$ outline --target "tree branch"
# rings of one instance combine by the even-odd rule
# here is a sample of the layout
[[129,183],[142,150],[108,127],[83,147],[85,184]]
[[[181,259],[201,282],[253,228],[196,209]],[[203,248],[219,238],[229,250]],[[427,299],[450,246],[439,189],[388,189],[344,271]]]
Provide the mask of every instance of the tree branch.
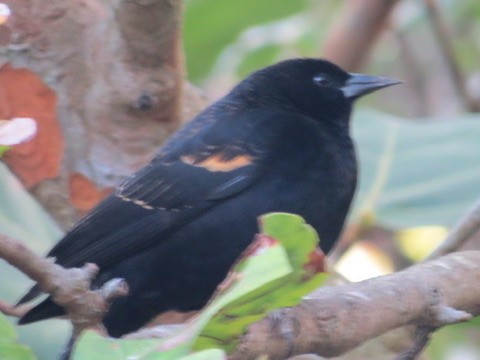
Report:
[[[110,189],[149,160],[168,136],[178,127],[184,118],[189,119],[204,106],[196,90],[186,84],[181,36],[182,0],[160,0],[78,1],[4,0],[12,10],[12,15],[7,24],[10,36],[0,46],[0,62],[10,63],[12,69],[27,68],[40,77],[56,93],[57,111],[51,115],[55,124],[61,123],[62,134],[66,149],[59,149],[54,160],[60,170],[49,178],[35,183],[32,193],[63,228],[67,229],[108,193]],[[43,164],[43,160],[34,164]],[[49,144],[53,141],[43,140]]]
[[443,17],[436,1],[434,0],[425,0],[428,15],[441,52],[445,61],[453,83],[461,100],[462,100],[468,111],[480,111],[480,104],[476,102],[468,92],[464,76],[459,65],[448,26]]
[[323,287],[317,290],[297,307],[277,311],[252,326],[241,341],[231,359],[236,360],[254,359],[263,354],[268,354],[270,359],[283,359],[295,354],[313,353],[326,357],[336,356],[352,349],[366,341],[394,329],[408,325],[439,327],[452,323],[469,320],[471,316],[480,314],[480,288],[470,286],[480,281],[480,251],[468,251],[448,255],[439,259],[417,265],[401,272],[356,283],[335,287]]
[[[93,264],[87,264],[82,268],[76,268],[66,269],[54,263],[51,259],[47,259],[37,255],[21,243],[13,239],[0,235],[0,257],[38,283],[42,290],[51,295],[54,302],[63,307],[73,325],[75,335],[88,328],[92,328],[103,333],[106,333],[102,323],[103,317],[108,311],[110,302],[115,298],[127,295],[128,289],[126,282],[120,279],[114,279],[103,285],[101,289],[93,291],[89,289],[91,281],[96,275],[99,268]],[[30,306],[16,308],[0,301],[0,311],[8,315],[20,317],[29,310]]]
[[450,231],[447,237],[426,259],[427,260],[434,259],[457,250],[477,232],[480,228],[480,198]]
[[[393,329],[408,325],[436,328],[449,324],[467,320],[480,313],[480,288],[470,286],[480,281],[480,251],[468,251],[448,255],[439,259],[417,265],[401,272],[357,283],[334,287],[323,287],[314,292],[297,307],[276,311],[251,327],[238,346],[231,359],[253,359],[265,353],[273,359],[283,359],[295,354],[314,353],[328,357],[335,356],[348,351],[368,340]],[[99,291],[89,291],[91,280],[98,269],[90,263],[81,269],[64,269],[54,263],[35,254],[19,243],[11,239],[0,237],[0,256],[39,283],[43,290],[52,295],[54,301],[65,308],[67,314],[74,325],[76,335],[86,327],[104,331],[101,321],[112,298],[126,294],[125,284],[117,280],[108,283]],[[0,308],[9,313],[5,304],[0,304]]]
[[405,351],[395,358],[395,360],[412,360],[417,359],[421,352],[425,349],[429,342],[432,334],[436,329],[435,327],[427,326],[418,326],[415,334],[413,346]]

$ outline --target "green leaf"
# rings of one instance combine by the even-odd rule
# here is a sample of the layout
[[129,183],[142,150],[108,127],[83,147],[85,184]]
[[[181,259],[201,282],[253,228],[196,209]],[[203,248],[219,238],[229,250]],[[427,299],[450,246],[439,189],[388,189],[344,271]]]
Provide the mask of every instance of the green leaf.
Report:
[[[137,356],[137,359],[157,359],[156,357],[144,356],[146,352],[150,353],[152,348],[154,348],[158,341],[153,339],[135,340],[106,338],[92,331],[85,331],[76,342],[73,353],[73,360],[115,360],[126,359],[130,356]],[[158,357],[158,359],[172,359],[172,357]]]
[[[22,241],[35,251],[39,252],[43,252],[56,240],[60,237],[62,233],[45,211],[28,192],[19,181],[8,169],[4,164],[0,162],[0,233]],[[0,296],[5,299],[11,299],[13,294],[18,290],[19,286],[27,287],[27,282],[18,271],[9,265],[4,263],[0,263],[0,272],[2,275],[2,279],[9,279],[9,281],[2,281],[0,289]]]
[[226,354],[222,350],[216,349],[211,349],[202,351],[183,357],[182,356],[182,360],[226,360],[227,358]]
[[354,218],[366,213],[373,213],[381,224],[394,228],[402,228],[426,225],[452,226],[480,195],[479,183],[480,175],[480,115],[466,115],[456,118],[432,121],[420,119],[414,122],[375,112],[365,111],[357,111],[353,123],[353,134],[357,144],[361,172],[359,189],[353,214]]
[[8,146],[0,145],[0,157],[3,156],[4,153],[12,147]]
[[233,42],[240,33],[253,26],[269,22],[287,17],[306,9],[309,1],[304,0],[288,1],[266,0],[259,1],[253,0],[191,0],[186,2],[184,30],[184,41],[189,78],[195,82],[197,82],[208,73],[223,48]]
[[156,346],[163,340],[153,339],[132,340],[126,339],[119,340],[117,339],[106,338],[92,331],[86,331],[76,343],[72,360],[122,360],[126,359],[145,360],[226,360],[225,354],[222,350],[216,349],[212,349],[191,354],[185,355],[188,350],[181,345],[164,351],[157,351]]
[[0,314],[0,359],[5,360],[34,360],[35,356],[30,348],[17,342],[18,337],[13,327],[5,317],[4,315]]
[[[228,352],[232,350],[241,336],[249,325],[265,316],[268,312],[281,307],[293,306],[299,303],[304,296],[320,286],[326,279],[326,273],[311,274],[307,266],[310,261],[310,255],[315,252],[318,242],[318,237],[314,229],[305,223],[303,219],[296,215],[281,213],[272,213],[261,217],[260,222],[262,234],[281,243],[286,253],[288,263],[291,267],[289,272],[280,277],[279,264],[273,262],[266,264],[261,262],[256,268],[252,266],[251,272],[252,282],[268,274],[277,273],[278,277],[253,290],[243,294],[235,293],[235,300],[223,305],[221,310],[210,320],[200,335],[195,345],[196,350],[213,347],[219,347],[224,349]],[[213,304],[219,299],[214,299]],[[234,273],[238,268],[234,268]],[[243,274],[247,279],[247,274]]]
[[17,335],[13,327],[8,321],[4,315],[0,313],[0,345],[5,344],[7,344],[17,340]]
[[26,242],[32,248],[37,251],[43,251],[55,241],[61,237],[62,232],[46,212],[30,194],[4,164],[0,163],[0,233]]
[[[0,162],[0,233],[22,241],[30,248],[39,253],[43,253],[57,240],[61,237],[62,232],[44,210],[2,162]],[[50,320],[49,321],[22,327],[18,329],[22,342],[28,343],[39,357],[47,359],[55,359],[67,338],[68,333],[66,321]],[[0,298],[10,302],[15,302],[32,283],[25,275],[5,262],[0,262]],[[45,327],[48,327],[48,331],[44,331]]]

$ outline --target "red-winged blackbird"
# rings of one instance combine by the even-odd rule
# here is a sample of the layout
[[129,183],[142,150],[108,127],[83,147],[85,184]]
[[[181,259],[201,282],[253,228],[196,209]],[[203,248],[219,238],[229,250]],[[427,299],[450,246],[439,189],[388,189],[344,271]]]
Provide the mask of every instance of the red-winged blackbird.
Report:
[[[48,254],[64,267],[79,267],[88,262],[97,264],[102,269],[92,285],[98,287],[111,278],[125,278],[129,285],[130,295],[114,301],[104,321],[110,335],[117,337],[137,329],[161,312],[168,310],[188,311],[201,308],[224,277],[234,261],[251,242],[257,230],[257,217],[265,213],[276,211],[300,214],[320,235],[322,249],[328,253],[340,233],[356,187],[357,169],[354,147],[349,134],[349,119],[354,100],[367,93],[399,83],[389,79],[349,73],[326,61],[315,59],[296,59],[284,61],[256,72],[237,85],[229,94],[206,109],[169,140],[150,163],[124,182],[72,229]],[[20,323],[27,323],[63,314],[62,309],[47,299],[20,318]],[[34,287],[20,302],[25,302],[40,294],[38,287]]]

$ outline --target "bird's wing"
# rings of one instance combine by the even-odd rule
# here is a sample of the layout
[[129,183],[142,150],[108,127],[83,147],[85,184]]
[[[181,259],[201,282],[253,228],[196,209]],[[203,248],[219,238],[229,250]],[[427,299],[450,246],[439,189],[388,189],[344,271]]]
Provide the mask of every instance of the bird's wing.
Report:
[[[132,257],[159,242],[167,240],[169,235],[218,202],[234,195],[253,185],[261,175],[269,145],[274,138],[268,116],[250,111],[231,117],[215,118],[216,111],[212,113],[206,112],[196,118],[169,140],[153,160],[145,167],[119,185],[112,194],[105,199],[85,217],[74,226],[51,250],[47,256],[55,258],[57,263],[66,267],[74,267],[83,266],[86,262],[95,263],[103,270],[127,258]],[[20,300],[19,304],[29,301],[42,293],[36,285]]]
[[195,136],[191,136],[192,129],[199,125],[188,126],[174,136],[154,159],[145,167],[119,185],[115,191],[72,229],[47,255],[55,258],[57,263],[67,267],[82,266],[86,262],[92,262],[104,268],[135,255],[153,244],[161,241],[174,231],[219,201],[234,195],[254,183],[259,174],[264,138],[258,135],[258,127],[240,119],[204,124]]
[[[150,163],[122,183],[105,199],[85,217],[74,226],[51,250],[47,255],[54,258],[57,263],[66,267],[82,266],[87,262],[94,263],[104,270],[126,258],[134,256],[151,246],[168,238],[168,235],[202,213],[217,202],[236,194],[254,183],[259,174],[262,152],[265,145],[264,137],[258,135],[263,131],[258,126],[252,125],[247,114],[245,120],[238,118],[225,119],[221,118],[217,119],[208,112],[194,120],[171,138]],[[36,286],[20,300],[18,304],[30,301],[42,292]]]

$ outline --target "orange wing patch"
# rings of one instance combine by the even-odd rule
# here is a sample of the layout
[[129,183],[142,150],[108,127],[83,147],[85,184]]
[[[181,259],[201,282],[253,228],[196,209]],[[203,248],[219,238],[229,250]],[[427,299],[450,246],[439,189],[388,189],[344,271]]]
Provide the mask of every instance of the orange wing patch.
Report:
[[253,158],[248,155],[239,155],[227,160],[221,154],[215,154],[201,161],[197,161],[197,160],[193,155],[182,156],[181,159],[184,163],[198,167],[202,167],[209,171],[214,172],[227,172],[232,171],[245,166],[249,165],[253,163]]

